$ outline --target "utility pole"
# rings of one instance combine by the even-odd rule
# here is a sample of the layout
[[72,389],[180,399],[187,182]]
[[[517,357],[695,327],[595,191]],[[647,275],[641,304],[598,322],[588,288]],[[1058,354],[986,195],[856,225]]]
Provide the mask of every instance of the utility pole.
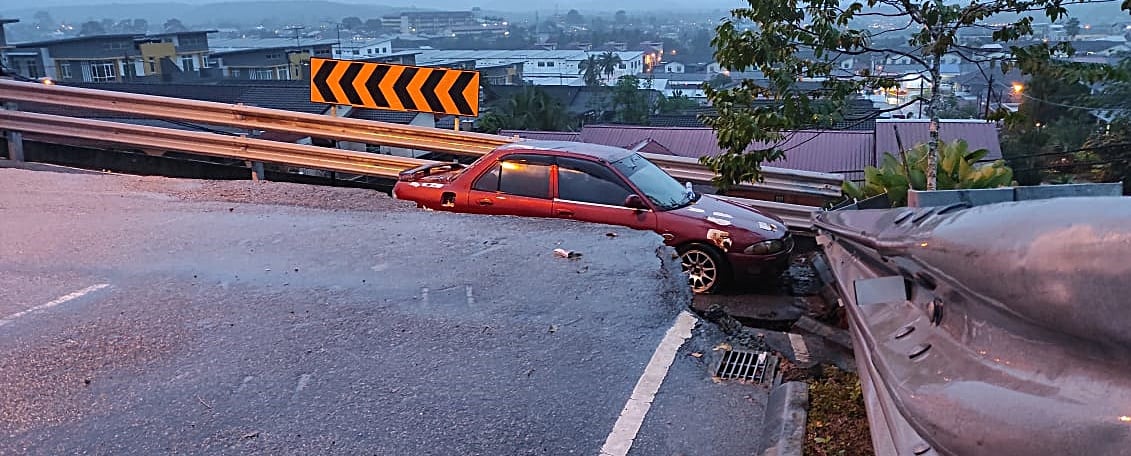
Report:
[[991,71],[989,78],[987,88],[987,92],[984,115],[984,119],[988,118],[990,102],[991,97],[992,93],[993,79],[993,74]]

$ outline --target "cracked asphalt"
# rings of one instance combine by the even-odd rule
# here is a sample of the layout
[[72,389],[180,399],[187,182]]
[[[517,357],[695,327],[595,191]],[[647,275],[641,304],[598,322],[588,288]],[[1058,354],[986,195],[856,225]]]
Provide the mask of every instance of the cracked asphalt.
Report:
[[[575,222],[425,212],[373,191],[276,183],[222,182],[0,168],[0,437],[0,454],[346,454],[403,455],[597,454],[661,338],[691,299],[670,253],[653,233]],[[695,358],[724,336],[703,320],[676,357],[629,455],[708,455],[753,454],[758,444],[766,387],[713,382],[707,356]],[[558,246],[583,253],[578,260],[557,259],[551,251]]]

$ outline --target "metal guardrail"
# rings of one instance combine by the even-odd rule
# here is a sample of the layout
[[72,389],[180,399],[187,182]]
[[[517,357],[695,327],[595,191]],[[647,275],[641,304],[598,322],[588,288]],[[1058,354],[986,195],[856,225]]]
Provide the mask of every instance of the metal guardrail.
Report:
[[[481,156],[500,146],[518,141],[511,137],[362,120],[230,104],[25,82],[0,79],[0,100],[66,106],[79,106],[89,109],[158,118],[237,127],[251,130],[282,131],[322,138],[473,156]],[[840,198],[842,175],[792,170],[772,167],[763,167],[764,182],[739,184],[738,189],[765,190],[781,193],[832,198]],[[692,158],[649,154],[643,154],[678,179],[708,184],[715,174]]]
[[776,216],[780,218],[793,230],[810,231],[814,230],[813,220],[813,216],[822,210],[817,207],[784,203],[741,198],[721,195],[714,195],[719,198],[756,209]]
[[[754,183],[748,182],[735,186],[739,190],[768,190],[786,194],[807,195],[833,199],[841,197],[844,177],[839,174],[823,173],[762,166],[763,181]],[[641,154],[679,180],[689,180],[700,183],[708,183],[717,175],[693,158],[677,156],[643,153]]]
[[238,127],[251,130],[280,131],[303,134],[315,137],[457,154],[482,155],[502,145],[512,143],[514,139],[492,135],[355,119],[239,105],[54,85],[49,85],[0,79],[0,100],[66,106],[77,106],[87,109],[130,114],[139,116]]
[[[480,157],[499,146],[519,141],[508,137],[303,113],[247,106],[6,80],[0,79],[0,100],[66,106],[80,106],[87,109],[256,130],[293,132],[316,137]],[[431,162],[395,156],[349,152],[338,149],[314,147],[288,143],[197,133],[192,135],[180,130],[101,121],[0,110],[0,125],[5,129],[56,138],[68,137],[250,160],[385,177],[395,177],[397,171]],[[739,184],[738,189],[774,191],[778,193],[833,198],[840,197],[841,175],[763,167],[764,182]],[[693,158],[643,154],[678,180],[709,184],[716,175]],[[791,227],[807,230],[813,229],[807,215],[817,208],[764,201],[736,199],[744,204],[781,216]],[[247,152],[241,156],[235,144]]]
[[876,455],[1004,455],[1057,454],[1123,455],[1131,443],[1131,379],[1125,373],[1131,356],[1126,307],[1127,256],[1131,256],[1131,197],[1081,197],[1005,203],[967,208],[961,204],[940,207],[831,211],[815,216],[818,237],[848,317]]
[[167,150],[213,156],[345,172],[363,175],[395,178],[401,170],[433,162],[426,160],[349,151],[315,146],[198,132],[43,114],[0,110],[0,129],[24,132],[30,138],[75,138],[133,146],[141,148]]

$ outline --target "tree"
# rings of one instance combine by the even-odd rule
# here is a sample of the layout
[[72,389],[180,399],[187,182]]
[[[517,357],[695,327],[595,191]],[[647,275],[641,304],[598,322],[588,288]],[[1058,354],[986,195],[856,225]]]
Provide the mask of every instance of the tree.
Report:
[[567,12],[565,18],[565,22],[570,25],[581,25],[585,24],[585,20],[583,16],[576,9],[572,9]]
[[188,30],[179,19],[173,18],[166,21],[163,25],[163,32],[182,32]]
[[658,102],[657,110],[662,114],[671,114],[699,107],[699,103],[684,94],[680,91],[675,91],[671,97],[661,98]]
[[88,21],[83,23],[82,23],[80,27],[79,36],[89,36],[106,34],[106,31],[101,22],[95,21]]
[[621,56],[611,51],[608,51],[598,56],[597,60],[603,74],[604,73],[607,79],[611,79],[618,67],[622,62]]
[[646,124],[652,111],[648,94],[640,89],[640,79],[634,76],[627,75],[619,77],[613,89],[612,97],[614,116],[614,121],[618,123],[640,125]]
[[626,24],[628,21],[627,13],[623,10],[619,10],[615,12],[614,21],[618,24]]
[[341,20],[341,27],[346,29],[355,31],[360,30],[364,27],[363,21],[358,17],[350,16],[352,17],[346,17]]
[[712,77],[710,81],[707,82],[709,86],[717,89],[721,89],[726,87],[730,85],[733,81],[729,74],[723,73],[719,73]]
[[1069,19],[1065,25],[1064,29],[1066,34],[1070,39],[1074,40],[1080,31],[1080,22],[1078,18],[1073,17]]
[[[894,56],[905,59],[919,69],[911,73],[925,78],[929,96],[919,94],[897,109],[924,101],[925,115],[930,121],[925,188],[935,190],[939,137],[939,109],[942,99],[941,68],[944,56],[955,55],[968,62],[980,65],[1002,58],[962,46],[958,37],[968,31],[988,27],[982,22],[1011,12],[1016,19],[993,30],[994,41],[1011,42],[1032,35],[1033,11],[1038,11],[1054,22],[1067,14],[1066,0],[976,0],[958,3],[938,1],[916,2],[909,0],[863,0],[849,3],[827,0],[747,0],[749,6],[732,10],[732,16],[717,27],[713,41],[716,59],[723,67],[738,70],[757,69],[765,75],[765,84],[749,80],[723,91],[708,87],[707,96],[720,115],[705,120],[716,131],[723,154],[701,160],[721,175],[715,182],[722,188],[743,181],[760,179],[760,164],[785,157],[779,145],[786,139],[784,132],[811,125],[844,120],[846,102],[861,91],[894,88],[906,74],[886,74],[869,70],[848,74],[835,61],[842,56]],[[1111,73],[1086,65],[1057,63],[1053,57],[1072,51],[1067,43],[1054,44],[1040,43],[1026,46],[1011,46],[1009,60],[1000,66],[1004,70],[1016,67],[1026,74],[1053,64],[1071,67],[1071,79],[1099,80]],[[910,34],[903,47],[878,48],[885,34],[907,30]],[[898,24],[880,32],[866,27],[874,17]],[[800,80],[820,81],[820,90],[806,92],[797,89]],[[775,103],[754,103],[758,99],[774,99]],[[1131,0],[1124,0],[1124,9],[1131,8]]]
[[373,18],[365,20],[363,28],[367,31],[374,33],[381,33],[383,30],[383,26],[381,20],[377,18]]
[[596,55],[589,55],[587,59],[580,62],[578,66],[579,68],[579,74],[583,74],[583,79],[586,86],[597,86],[601,85],[601,76],[602,67]]
[[543,90],[532,86],[528,86],[518,93],[507,99],[494,109],[483,116],[478,123],[478,128],[484,132],[496,133],[500,130],[506,129],[552,131],[561,131],[569,129],[574,123],[560,102],[546,94]]

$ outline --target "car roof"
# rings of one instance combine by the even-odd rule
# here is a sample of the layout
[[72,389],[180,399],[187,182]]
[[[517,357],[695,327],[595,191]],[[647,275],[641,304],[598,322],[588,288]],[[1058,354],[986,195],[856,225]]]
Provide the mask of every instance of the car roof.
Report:
[[562,152],[566,153],[586,156],[610,162],[614,162],[635,153],[623,148],[595,144],[566,141],[532,140],[522,140],[517,142],[499,147],[495,150],[548,152],[554,155],[561,155]]

